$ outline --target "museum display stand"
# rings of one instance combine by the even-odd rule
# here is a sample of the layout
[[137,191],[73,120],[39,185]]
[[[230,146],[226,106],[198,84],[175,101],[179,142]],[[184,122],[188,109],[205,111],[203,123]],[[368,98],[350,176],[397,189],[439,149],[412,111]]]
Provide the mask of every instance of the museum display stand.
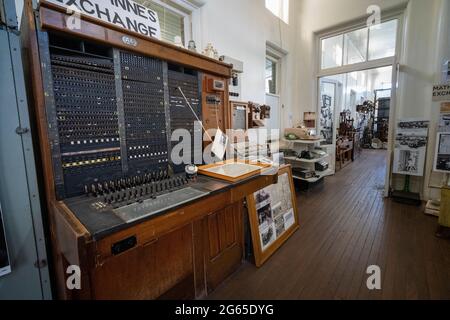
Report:
[[[329,168],[323,171],[316,170],[316,164],[324,161],[329,163],[330,154],[325,154],[319,157],[315,157],[312,159],[307,159],[298,157],[305,151],[310,152],[315,150],[319,150],[324,151],[324,149],[320,147],[320,143],[325,140],[283,140],[288,144],[288,148],[298,154],[299,156],[286,156],[285,161],[289,164],[291,164],[294,172],[293,177],[294,180],[298,180],[304,183],[310,184],[314,184],[322,181],[326,177],[334,174],[333,170]],[[302,177],[294,173],[296,168],[304,169],[315,172],[314,176],[310,178]]]

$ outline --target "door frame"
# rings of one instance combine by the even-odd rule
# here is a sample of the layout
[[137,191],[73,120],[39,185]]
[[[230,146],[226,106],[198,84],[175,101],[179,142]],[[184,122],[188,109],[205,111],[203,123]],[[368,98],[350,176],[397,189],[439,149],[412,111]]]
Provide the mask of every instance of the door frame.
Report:
[[[321,87],[321,82],[328,83],[334,85],[334,102],[332,106],[333,108],[333,117],[332,132],[336,132],[337,126],[338,121],[339,123],[340,112],[336,112],[338,104],[340,106],[343,98],[342,93],[343,92],[338,89],[343,87],[344,83],[336,80],[326,79],[322,80],[319,77],[319,91]],[[336,159],[335,161],[336,156],[335,152],[336,148],[335,148],[337,141],[336,136],[337,135],[333,134],[332,139],[332,144],[321,145],[322,147],[326,147],[329,155],[334,157],[331,168],[334,175],[336,172]],[[317,114],[320,116],[321,114],[321,107],[323,102],[321,92],[319,92],[318,97],[318,102],[319,110]],[[317,122],[318,129],[317,130],[318,134],[320,131],[320,119]],[[331,148],[331,151],[328,149]]]
[[[316,80],[314,81],[315,101],[320,101],[320,80],[324,77],[385,67],[392,66],[392,85],[388,144],[388,148],[386,158],[386,173],[384,191],[384,196],[388,198],[390,191],[394,145],[395,127],[397,111],[397,95],[399,66],[402,50],[404,23],[404,13],[407,6],[401,6],[382,13],[381,23],[397,19],[397,36],[396,41],[395,56],[371,61],[322,70],[321,67],[321,40],[363,28],[367,26],[367,17],[361,18],[352,23],[321,31],[315,33],[315,66]],[[334,134],[332,147],[336,147],[336,139]],[[316,110],[320,111],[320,104],[317,104]]]
[[277,125],[281,133],[283,127],[284,115],[283,111],[284,109],[284,99],[285,101],[283,86],[284,85],[283,80],[285,79],[283,76],[286,72],[285,68],[286,64],[286,59],[288,52],[279,46],[267,40],[266,45],[266,50],[265,59],[269,59],[277,63],[277,77],[276,81],[277,85],[276,89],[276,94],[272,94],[265,91],[265,97],[268,96],[279,97],[279,103],[278,107],[279,113],[279,117]]

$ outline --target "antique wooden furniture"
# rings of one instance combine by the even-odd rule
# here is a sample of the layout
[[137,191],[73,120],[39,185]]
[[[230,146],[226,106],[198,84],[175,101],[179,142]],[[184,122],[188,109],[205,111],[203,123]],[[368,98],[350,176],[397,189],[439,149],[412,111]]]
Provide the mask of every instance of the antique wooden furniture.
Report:
[[[181,167],[168,158],[174,144],[169,140],[172,129],[187,125],[198,116],[208,120],[207,128],[227,128],[228,115],[223,107],[228,105],[227,79],[231,76],[231,66],[161,41],[146,37],[83,15],[77,28],[68,27],[66,10],[42,0],[37,12],[30,1],[26,1],[23,23],[23,45],[28,65],[32,111],[35,115],[41,153],[42,172],[47,207],[57,295],[62,299],[150,299],[199,298],[206,296],[240,265],[243,258],[243,202],[246,196],[277,181],[276,175],[257,175],[234,184],[201,176],[195,181],[187,180]],[[74,265],[81,268],[81,289],[71,289],[66,286],[67,268]],[[195,111],[190,111],[179,91],[181,87]],[[208,95],[215,95],[214,110],[209,109]],[[196,128],[189,127],[193,137]]]
[[[354,160],[353,157],[354,148],[353,145],[353,140],[349,139],[346,137],[340,137],[337,142],[336,147],[336,164],[340,164],[339,165],[339,170],[340,170],[349,164]],[[338,166],[336,165],[336,169],[338,169]]]
[[250,102],[248,103],[249,113],[248,124],[248,128],[264,128],[266,124],[265,121],[266,119],[270,119],[270,112],[271,108],[270,106],[257,104],[257,103]]
[[351,118],[349,113],[347,112],[341,112],[340,115],[340,120],[339,135],[342,136],[346,136],[351,135],[354,131],[354,119]]
[[307,128],[316,128],[317,114],[314,112],[304,112],[304,123]]

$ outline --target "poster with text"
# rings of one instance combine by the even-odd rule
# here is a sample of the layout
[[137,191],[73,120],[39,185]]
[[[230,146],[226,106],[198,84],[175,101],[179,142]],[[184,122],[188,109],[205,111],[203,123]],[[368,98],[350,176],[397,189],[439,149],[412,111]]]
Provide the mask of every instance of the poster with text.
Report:
[[400,120],[397,124],[395,141],[394,162],[394,173],[413,176],[423,176],[425,164],[428,139],[428,135],[429,121],[422,119],[406,119],[404,120]]
[[11,271],[10,263],[7,246],[4,226],[3,221],[1,203],[0,206],[0,277],[10,273]]

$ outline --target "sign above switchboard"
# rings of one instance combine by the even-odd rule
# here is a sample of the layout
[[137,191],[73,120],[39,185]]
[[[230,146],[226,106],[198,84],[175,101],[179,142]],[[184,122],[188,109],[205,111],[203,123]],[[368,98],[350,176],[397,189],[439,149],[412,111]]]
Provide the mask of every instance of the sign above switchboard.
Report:
[[64,8],[69,16],[66,25],[70,28],[80,28],[80,24],[77,21],[77,14],[88,16],[130,31],[138,33],[144,36],[161,39],[161,30],[158,16],[156,12],[138,3],[131,0],[45,0],[41,2],[52,4]]

